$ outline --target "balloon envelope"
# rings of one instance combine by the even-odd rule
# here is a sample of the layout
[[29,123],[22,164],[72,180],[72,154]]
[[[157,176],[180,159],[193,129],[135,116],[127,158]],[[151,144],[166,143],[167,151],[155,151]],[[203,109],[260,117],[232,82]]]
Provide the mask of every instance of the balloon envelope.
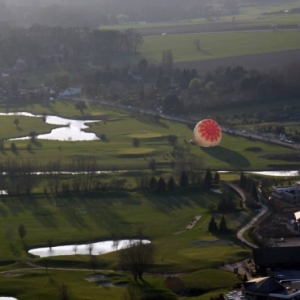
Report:
[[216,146],[220,143],[222,135],[220,126],[214,120],[210,119],[205,119],[199,122],[198,122],[194,129],[194,139],[197,145],[201,146],[202,147],[211,147]]

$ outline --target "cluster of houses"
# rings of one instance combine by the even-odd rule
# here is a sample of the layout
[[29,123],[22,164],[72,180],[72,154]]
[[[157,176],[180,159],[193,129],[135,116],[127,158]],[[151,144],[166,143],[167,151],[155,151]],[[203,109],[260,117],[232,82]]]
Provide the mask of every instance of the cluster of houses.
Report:
[[63,90],[58,90],[52,87],[48,87],[44,85],[34,86],[29,86],[26,79],[21,77],[22,71],[26,69],[26,63],[22,58],[18,58],[16,63],[14,67],[0,70],[0,102],[8,101],[20,98],[22,99],[28,95],[37,95],[41,96],[42,95],[47,99],[51,101],[63,98],[77,97],[81,95],[82,91],[80,87],[69,87]]

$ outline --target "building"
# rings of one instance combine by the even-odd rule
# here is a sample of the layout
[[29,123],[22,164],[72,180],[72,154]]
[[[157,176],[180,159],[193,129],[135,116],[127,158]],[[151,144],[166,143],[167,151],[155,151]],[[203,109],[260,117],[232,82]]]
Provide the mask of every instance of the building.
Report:
[[287,281],[283,280],[279,282],[271,277],[259,277],[261,278],[256,278],[249,281],[243,284],[242,293],[246,299],[253,300],[273,300],[288,299],[293,300],[300,299],[300,284],[299,280],[291,281]]
[[272,247],[270,248],[259,248],[253,249],[253,257],[255,265],[256,271],[259,273],[268,273],[268,272],[279,268],[282,269],[300,269],[300,247]]
[[300,182],[296,182],[294,186],[277,186],[273,187],[272,193],[271,195],[271,199],[274,198],[280,199],[284,201],[288,202],[292,204],[299,204],[300,202]]

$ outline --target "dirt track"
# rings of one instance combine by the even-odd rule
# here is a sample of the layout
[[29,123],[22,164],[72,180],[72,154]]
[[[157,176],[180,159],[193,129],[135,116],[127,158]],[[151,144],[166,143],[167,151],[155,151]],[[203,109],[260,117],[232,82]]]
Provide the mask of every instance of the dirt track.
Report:
[[207,60],[192,61],[186,62],[176,63],[175,66],[181,68],[193,68],[197,69],[200,74],[202,74],[210,70],[214,70],[221,66],[229,66],[231,67],[242,66],[246,69],[254,69],[262,71],[268,71],[276,69],[282,69],[283,67],[296,61],[300,61],[300,49],[295,50],[291,50],[279,52],[266,53],[250,55],[222,58]]

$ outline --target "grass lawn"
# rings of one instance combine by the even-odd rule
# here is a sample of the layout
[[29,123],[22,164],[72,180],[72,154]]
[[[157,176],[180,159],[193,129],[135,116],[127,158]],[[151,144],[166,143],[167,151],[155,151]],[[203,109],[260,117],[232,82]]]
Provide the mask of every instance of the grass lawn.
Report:
[[[47,245],[47,240],[52,239],[55,244],[77,243],[92,240],[104,240],[114,238],[134,238],[138,229],[142,228],[146,237],[150,239],[156,248],[154,273],[169,272],[185,272],[191,270],[204,270],[181,277],[187,287],[192,288],[197,285],[205,299],[209,299],[210,295],[223,292],[237,282],[232,274],[216,270],[207,270],[207,276],[205,269],[219,266],[225,262],[240,260],[249,255],[249,249],[236,241],[234,235],[213,236],[208,233],[207,229],[211,214],[206,207],[212,203],[217,203],[220,195],[190,189],[161,195],[154,193],[99,193],[93,196],[45,197],[35,195],[31,198],[19,197],[3,197],[0,202],[0,242],[1,264],[18,261],[15,265],[0,267],[8,273],[0,273],[0,295],[14,296],[21,300],[32,299],[52,299],[59,294],[59,286],[66,285],[74,299],[119,299],[126,289],[119,287],[111,287],[99,288],[98,282],[87,282],[84,278],[93,274],[92,271],[75,271],[43,270],[19,270],[26,266],[23,262],[30,261],[38,264],[66,268],[89,268],[89,255],[78,255],[47,258],[34,258],[26,253],[26,249]],[[145,275],[145,281],[142,285],[143,291],[167,294],[173,299],[173,295],[164,288],[164,278],[154,275]],[[97,257],[99,268],[111,269],[117,266],[118,254],[115,252]],[[245,214],[244,209],[226,214],[228,227],[237,230],[246,220],[238,216]],[[108,275],[111,283],[124,283],[132,281],[132,276],[114,273]],[[17,227],[22,223],[27,231],[23,244],[17,234]],[[203,216],[191,231],[184,229],[197,214]],[[7,229],[11,229],[13,233],[11,241],[5,238]],[[217,221],[221,218],[221,214],[214,214]],[[218,244],[218,240],[225,241]]]
[[[181,62],[199,60],[203,60],[246,55],[282,51],[286,50],[299,49],[300,45],[300,31],[295,31],[273,32],[232,32],[220,33],[186,34],[181,34],[146,36],[145,41],[141,49],[141,53],[149,60],[157,63],[161,61],[162,54],[163,50],[171,49],[174,57],[174,62]],[[193,42],[199,37],[201,45],[201,51],[196,49]]]
[[[67,243],[82,242],[90,240],[105,240],[113,237],[122,238],[134,238],[138,229],[142,227],[146,238],[150,238],[157,249],[155,270],[162,270],[177,271],[218,266],[224,261],[242,259],[249,251],[242,245],[232,244],[232,236],[219,237],[210,235],[207,229],[211,214],[206,207],[211,203],[217,203],[220,196],[218,194],[178,190],[171,194],[146,194],[134,192],[130,193],[101,193],[90,197],[77,195],[65,197],[60,196],[52,197],[34,196],[29,198],[21,197],[6,197],[1,199],[0,206],[0,242],[1,257],[3,261],[29,258],[25,250],[41,246],[47,246],[47,239],[52,239],[54,243],[58,245]],[[239,218],[240,211],[237,211],[227,215],[228,226],[236,229],[245,222],[244,218]],[[60,261],[73,261],[73,265],[88,261],[86,256],[68,256],[61,258],[52,258],[58,265]],[[116,253],[103,255],[103,264],[112,269],[116,263]],[[26,227],[27,233],[24,246],[17,234],[17,228],[21,223]],[[196,214],[202,216],[193,230],[184,231],[186,227]],[[198,245],[196,241],[214,241],[221,238],[229,242],[219,244],[209,243],[205,246]],[[5,236],[8,229],[13,230],[14,234],[10,242]],[[221,217],[216,215],[217,219]]]
[[[77,300],[81,299],[92,300],[101,299],[105,300],[114,299],[121,299],[125,292],[128,283],[132,283],[132,279],[129,275],[112,272],[97,272],[96,275],[104,277],[95,281],[88,281],[87,279],[92,278],[95,274],[91,271],[68,271],[48,270],[47,274],[44,270],[30,270],[12,273],[0,274],[0,295],[13,296],[21,300],[38,299],[62,299],[62,286],[68,291],[69,299]],[[164,284],[165,278],[160,276],[144,275],[144,281],[137,284],[143,292],[152,295],[164,295],[166,299],[170,300],[177,299],[175,295],[167,289]],[[104,285],[108,283],[108,287]]]
[[[27,111],[37,114],[55,114],[69,118],[82,119],[94,119],[100,122],[89,123],[89,128],[85,130],[95,133],[98,137],[105,133],[107,141],[84,141],[80,142],[70,141],[66,142],[41,140],[32,143],[28,140],[16,140],[17,152],[10,151],[11,141],[5,141],[3,150],[0,154],[0,161],[10,158],[19,159],[32,159],[44,162],[61,158],[66,162],[70,161],[77,156],[88,155],[99,159],[99,169],[128,170],[148,169],[150,159],[156,159],[157,168],[171,171],[171,164],[174,159],[172,155],[173,147],[167,139],[170,134],[178,136],[178,145],[188,147],[185,142],[193,138],[192,131],[185,125],[140,114],[134,114],[117,110],[109,110],[100,106],[94,105],[90,107],[82,114],[76,110],[73,102],[69,101],[55,102],[42,105],[30,105],[18,108],[9,108],[9,110]],[[204,169],[208,167],[219,170],[268,169],[274,164],[286,168],[296,168],[295,162],[287,162],[274,159],[269,160],[258,156],[267,153],[297,153],[295,150],[234,136],[223,134],[222,142],[218,147],[210,148],[200,148],[196,146],[189,146],[191,153],[203,159]],[[20,123],[18,129],[14,123],[15,116],[1,116],[0,120],[4,125],[0,130],[2,138],[6,138],[27,135],[32,129],[39,133],[49,131],[54,126],[46,124],[40,118],[19,117]],[[244,150],[252,146],[260,147],[262,151],[258,154]],[[133,138],[138,138],[140,142],[139,147],[133,147]],[[30,142],[31,148],[27,149]]]

